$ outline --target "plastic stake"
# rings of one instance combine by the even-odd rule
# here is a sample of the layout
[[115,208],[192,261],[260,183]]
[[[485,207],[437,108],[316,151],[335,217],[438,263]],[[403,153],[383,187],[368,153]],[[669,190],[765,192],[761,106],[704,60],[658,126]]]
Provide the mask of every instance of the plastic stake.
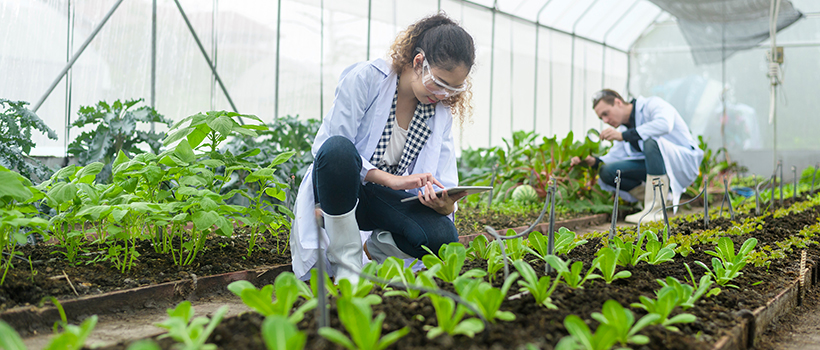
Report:
[[798,179],[796,171],[796,166],[792,166],[792,170],[794,178],[793,197],[793,198],[797,199],[799,195],[798,190]]
[[[724,175],[724,186],[726,190],[724,200],[727,202],[728,206],[728,210],[730,214],[730,220],[734,221],[734,213],[731,201],[731,199],[729,191],[729,185],[730,183]],[[721,209],[722,211],[722,206]]]
[[664,221],[667,229],[667,233],[671,232],[671,228],[669,224],[668,214],[666,210],[665,200],[666,196],[664,194],[663,188],[663,184],[662,180],[658,179],[658,183],[657,185],[659,189],[660,195],[661,193],[660,204],[663,215]]
[[621,170],[617,170],[615,180],[614,180],[616,185],[615,198],[613,208],[611,224],[610,232],[607,240],[612,240],[616,231],[616,223],[618,216],[619,194],[621,175]]
[[783,172],[782,162],[778,160],[778,168],[780,171],[780,184],[779,182],[780,189],[779,202],[780,200],[780,205],[782,208],[784,204],[783,183],[784,183]]
[[810,190],[810,195],[813,195],[814,189],[815,180],[818,168],[820,168],[820,163],[819,163],[815,166],[815,170],[813,174],[811,187]]
[[488,211],[490,211],[493,198],[494,194],[494,185],[497,173],[498,165],[498,163],[497,163],[493,165],[493,170],[490,185],[492,187],[489,192],[489,196],[487,204],[488,208],[487,207]]
[[327,292],[325,284],[325,269],[324,256],[321,242],[323,241],[321,232],[322,222],[322,213],[318,203],[316,205],[315,213],[317,226],[317,262],[318,272],[317,276],[318,282],[316,299],[318,299],[318,303],[317,307],[318,311],[318,316],[317,323],[318,329],[329,326]]
[[708,176],[704,175],[704,217],[703,221],[704,225],[704,229],[709,229],[709,209],[708,188]]
[[[548,239],[548,255],[553,255],[554,251],[554,234],[555,212],[555,200],[557,189],[555,183],[550,185],[550,189],[551,201],[549,219],[548,230],[549,234]],[[548,264],[546,264],[546,273],[548,274],[552,272],[552,267]]]

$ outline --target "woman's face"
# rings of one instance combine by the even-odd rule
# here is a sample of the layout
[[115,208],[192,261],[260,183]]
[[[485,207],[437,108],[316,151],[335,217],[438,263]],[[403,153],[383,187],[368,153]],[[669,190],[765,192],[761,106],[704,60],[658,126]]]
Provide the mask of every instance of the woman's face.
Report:
[[442,69],[438,67],[429,65],[424,57],[423,53],[418,53],[415,57],[413,62],[415,77],[412,85],[414,94],[419,101],[424,104],[432,104],[458,94],[465,90],[465,82],[469,73],[469,69],[464,64],[460,64],[449,70]]

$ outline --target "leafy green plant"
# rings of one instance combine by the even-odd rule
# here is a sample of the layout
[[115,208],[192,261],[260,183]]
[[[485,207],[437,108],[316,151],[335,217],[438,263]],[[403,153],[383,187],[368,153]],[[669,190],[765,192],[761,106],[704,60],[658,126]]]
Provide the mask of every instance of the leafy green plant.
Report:
[[555,347],[556,350],[574,350],[578,349],[589,350],[609,350],[618,340],[618,334],[615,328],[607,326],[599,326],[594,335],[581,318],[575,315],[567,315],[564,320],[564,324],[570,335],[563,337]]
[[498,241],[493,241],[491,243],[487,260],[487,268],[488,280],[491,284],[495,276],[499,270],[500,271],[504,266],[504,262]]
[[[269,316],[276,315],[286,317],[294,324],[302,320],[306,312],[316,307],[318,302],[316,299],[309,300],[297,309],[291,312],[292,309],[300,294],[300,290],[304,291],[307,287],[304,282],[297,279],[293,273],[285,272],[278,275],[275,280],[273,285],[266,285],[260,290],[255,287],[252,283],[244,280],[235,281],[228,285],[228,290],[240,297],[245,304],[255,311],[265,316]],[[275,301],[273,297],[274,291],[276,296]]]
[[599,331],[601,326],[612,327],[615,331],[617,341],[624,347],[629,343],[639,345],[647,344],[650,338],[636,333],[659,319],[661,315],[649,313],[636,322],[633,313],[614,300],[609,299],[603,305],[602,313],[593,313],[590,317],[600,322]]
[[450,298],[431,293],[426,294],[431,301],[435,310],[438,325],[434,327],[427,325],[423,328],[427,331],[427,338],[432,339],[444,333],[451,335],[465,335],[472,338],[478,333],[484,330],[484,325],[482,321],[476,318],[463,319],[469,309],[460,304],[456,305],[456,302]]
[[[391,257],[387,258],[380,269],[380,277],[393,282],[399,282],[405,286],[405,290],[391,290],[384,293],[385,296],[402,296],[411,299],[417,299],[421,294],[420,290],[412,287],[422,286],[422,282],[412,270],[412,268],[404,266],[404,262],[396,257]],[[441,265],[437,265],[432,268],[418,273],[422,274],[436,275],[435,274]],[[386,273],[381,273],[382,269]]]
[[[460,243],[454,242],[440,247],[438,256],[433,253],[430,249],[425,246],[422,247],[430,254],[422,256],[422,261],[427,269],[437,265],[442,265],[436,276],[446,282],[452,283],[460,274],[461,269],[466,259],[466,248]],[[466,272],[463,276],[470,277],[482,277],[487,273],[481,270],[474,269]]]
[[38,161],[29,156],[31,151],[36,145],[31,139],[33,129],[45,134],[49,139],[56,140],[57,136],[56,132],[50,128],[32,111],[26,108],[27,102],[21,101],[12,101],[0,98],[0,165],[12,170],[15,170],[28,179],[37,181],[49,178],[53,171]]
[[[46,350],[78,350],[83,349],[87,338],[95,327],[98,320],[98,316],[94,315],[87,318],[78,326],[64,324],[62,332],[56,334],[51,340],[43,349]],[[19,335],[14,329],[0,319],[0,349],[13,350],[26,350],[27,348]]]
[[339,318],[350,336],[349,338],[339,331],[329,327],[324,327],[319,329],[319,334],[323,337],[350,350],[364,349],[368,350],[372,349],[377,350],[385,349],[409,333],[409,328],[405,327],[381,337],[383,320],[386,316],[383,312],[374,318],[370,304],[362,298],[354,298],[348,299],[342,298],[337,300],[337,306]]
[[570,261],[564,261],[558,257],[553,255],[549,255],[546,260],[548,264],[554,268],[557,272],[558,279],[556,279],[556,284],[562,277],[568,286],[574,289],[582,288],[585,281],[592,279],[601,278],[602,276],[592,273],[596,267],[594,264],[589,268],[585,274],[582,274],[583,266],[583,261],[576,261],[570,267]]
[[0,285],[2,285],[9,270],[13,265],[13,258],[21,255],[16,251],[17,245],[26,243],[26,235],[23,230],[28,229],[42,233],[49,223],[45,219],[30,216],[37,211],[29,202],[42,197],[42,193],[32,186],[29,180],[20,175],[0,166],[0,213],[0,256],[9,256],[0,266],[3,271],[2,277],[0,277]]
[[[573,249],[588,242],[586,240],[580,240],[576,242],[576,234],[565,227],[561,227],[555,235],[554,248],[554,254],[568,254]],[[529,243],[531,247],[530,253],[531,253],[543,259],[548,255],[548,237],[534,230],[529,237]]]
[[672,324],[688,323],[695,322],[696,318],[693,314],[681,313],[669,319],[669,316],[678,304],[679,300],[686,299],[686,296],[679,295],[679,291],[672,287],[668,286],[662,288],[656,292],[657,299],[651,299],[644,296],[639,296],[640,302],[631,304],[632,307],[641,308],[645,309],[649,314],[657,314],[659,317],[652,324],[659,324],[672,331],[679,331],[679,329]]
[[492,250],[492,245],[488,243],[488,239],[483,235],[479,235],[471,241],[467,250],[467,257],[471,260],[478,260],[476,259],[486,260],[488,259],[491,248]]
[[298,328],[285,317],[274,315],[266,317],[261,326],[262,337],[268,350],[299,350],[304,349],[307,338],[306,334],[298,330]]
[[645,261],[647,256],[645,251],[642,249],[643,243],[647,235],[641,235],[637,243],[630,241],[624,242],[620,237],[616,236],[610,241],[611,247],[619,252],[617,264],[624,267],[635,266],[641,261]]
[[519,277],[518,273],[512,273],[504,282],[501,288],[495,288],[489,283],[482,280],[465,277],[459,277],[454,281],[454,285],[459,295],[465,300],[473,304],[484,317],[487,320],[494,323],[496,319],[507,321],[511,321],[515,319],[515,315],[507,311],[500,311],[500,307],[514,281]]
[[646,262],[652,265],[656,265],[665,262],[673,261],[673,257],[675,256],[675,250],[676,244],[672,243],[666,244],[666,239],[662,242],[660,242],[656,234],[651,231],[646,231],[645,236],[649,236],[646,242],[646,253],[644,253]]
[[682,283],[674,277],[668,276],[665,281],[658,278],[657,282],[663,287],[667,287],[675,289],[679,298],[675,305],[680,306],[685,311],[694,306],[697,301],[704,295],[708,296],[720,291],[719,288],[708,289],[714,283],[709,275],[705,275],[701,277],[700,283],[696,283],[694,288],[688,284]]
[[598,253],[598,257],[594,259],[592,264],[598,268],[601,272],[601,276],[606,282],[608,284],[617,279],[626,278],[631,277],[631,272],[625,270],[615,273],[617,265],[618,258],[620,251],[612,249],[608,247],[602,247]]
[[[527,241],[522,237],[517,237],[519,238],[507,239],[502,241],[505,246],[505,252],[508,259],[512,262],[523,259],[527,251]],[[508,237],[518,235],[513,229],[508,229],[506,234]]]
[[175,309],[167,309],[169,318],[162,322],[155,325],[168,330],[168,333],[161,335],[159,339],[169,337],[182,345],[182,349],[189,350],[201,349],[205,350],[218,348],[213,344],[206,344],[207,339],[221,321],[228,310],[228,306],[222,306],[216,311],[211,319],[203,316],[194,318],[194,310],[189,301],[185,301],[177,305]]
[[715,256],[712,259],[712,269],[710,269],[703,263],[699,261],[694,262],[706,270],[708,275],[712,277],[718,285],[739,288],[735,285],[727,284],[732,280],[742,274],[741,269],[746,265],[748,256],[757,244],[757,239],[753,238],[746,239],[736,255],[734,251],[734,245],[730,238],[726,237],[721,237],[718,242],[716,251],[706,251],[706,253]]
[[68,152],[77,158],[79,164],[84,165],[96,162],[101,162],[107,166],[105,171],[100,175],[103,182],[108,182],[110,178],[110,165],[120,151],[124,152],[128,155],[144,153],[137,145],[146,144],[154,154],[159,153],[164,133],[160,132],[138,130],[138,123],[162,123],[170,127],[172,121],[168,119],[149,106],[134,108],[143,99],[123,101],[117,100],[110,105],[104,101],[100,101],[94,106],[81,106],[77,118],[71,126],[75,128],[82,128],[86,126],[96,126],[91,130],[81,132],[68,146]]
[[552,302],[550,297],[556,288],[561,277],[556,277],[555,281],[551,284],[551,276],[543,276],[538,278],[533,268],[526,262],[522,260],[518,260],[513,263],[523,279],[523,281],[518,281],[518,283],[522,288],[527,290],[534,298],[536,303],[549,309],[558,309]]

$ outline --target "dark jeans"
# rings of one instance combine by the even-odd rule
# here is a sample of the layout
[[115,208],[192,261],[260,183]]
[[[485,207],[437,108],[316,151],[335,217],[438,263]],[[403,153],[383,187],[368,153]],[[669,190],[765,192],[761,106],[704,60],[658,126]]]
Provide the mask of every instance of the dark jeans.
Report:
[[627,191],[631,190],[645,181],[647,174],[652,175],[662,175],[666,174],[665,165],[656,140],[650,139],[643,142],[645,159],[641,160],[628,160],[601,164],[599,171],[599,176],[604,183],[615,186],[615,179],[617,174],[617,170],[621,170],[621,189]]
[[361,184],[360,173],[362,166],[361,158],[352,142],[342,136],[334,136],[325,141],[319,150],[314,161],[313,178],[315,200],[326,214],[339,215],[348,212],[354,208],[357,198],[356,217],[360,230],[382,229],[391,232],[398,248],[409,255],[419,259],[427,254],[422,245],[437,253],[441,245],[458,241],[458,234],[453,222],[449,218],[422,204],[418,200],[402,203],[401,199],[414,196],[404,191],[395,190],[373,183]]

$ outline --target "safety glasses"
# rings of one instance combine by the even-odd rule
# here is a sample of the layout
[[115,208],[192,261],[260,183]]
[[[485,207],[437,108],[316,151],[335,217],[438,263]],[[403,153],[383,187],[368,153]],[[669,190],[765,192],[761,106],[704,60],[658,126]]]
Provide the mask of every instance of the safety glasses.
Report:
[[[435,95],[444,95],[445,99],[458,94],[466,90],[466,86],[464,83],[459,87],[453,87],[446,84],[438,79],[432,74],[429,64],[425,56],[422,65],[422,83],[429,92]],[[420,49],[415,50],[424,56],[424,52]]]

